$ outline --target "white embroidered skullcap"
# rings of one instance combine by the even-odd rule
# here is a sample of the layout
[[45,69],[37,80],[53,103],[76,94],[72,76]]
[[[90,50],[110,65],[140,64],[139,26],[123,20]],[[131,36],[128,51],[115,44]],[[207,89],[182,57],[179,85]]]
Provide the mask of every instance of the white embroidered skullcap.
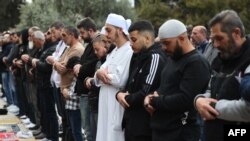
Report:
[[186,26],[181,22],[177,20],[173,19],[166,21],[164,24],[163,23],[159,29],[159,33],[158,35],[160,39],[169,38],[173,38],[177,37],[183,33],[187,31]]
[[43,32],[39,31],[35,31],[33,34],[33,37],[37,39],[39,39],[45,41],[45,37]]
[[114,26],[122,28],[123,31],[125,35],[129,35],[128,30],[131,24],[131,20],[130,19],[124,20],[126,19],[122,16],[117,14],[111,13],[110,13],[107,18],[106,23]]

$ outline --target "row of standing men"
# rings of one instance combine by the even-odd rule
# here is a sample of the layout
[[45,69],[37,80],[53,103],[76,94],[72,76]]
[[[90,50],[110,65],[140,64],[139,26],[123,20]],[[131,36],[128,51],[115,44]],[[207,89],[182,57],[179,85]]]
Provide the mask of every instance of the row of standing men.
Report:
[[[45,45],[45,35],[35,27],[29,29],[30,40],[34,44],[34,48],[30,49],[20,46],[17,59],[13,59],[13,70],[17,69],[15,77],[23,85],[17,88],[20,92],[21,87],[28,88],[28,92],[24,92],[20,95],[18,100],[22,114],[27,114],[36,125],[41,128],[41,133],[49,140],[58,140],[58,125],[54,102],[56,102],[58,112],[62,119],[64,133],[63,140],[83,140],[81,132],[81,123],[84,130],[84,138],[88,140],[107,141],[134,141],[197,140],[205,138],[209,140],[223,140],[223,126],[228,123],[235,124],[249,122],[249,69],[249,39],[245,35],[244,27],[237,13],[231,10],[225,10],[218,14],[210,21],[211,37],[211,43],[205,47],[205,57],[213,57],[209,63],[193,45],[198,43],[198,37],[196,29],[201,27],[194,28],[190,40],[184,24],[177,20],[168,20],[160,27],[158,35],[159,43],[155,43],[155,32],[151,23],[147,21],[137,21],[130,26],[130,21],[117,14],[109,14],[102,32],[97,34],[95,23],[89,18],[83,19],[77,26],[83,40],[88,45],[84,48],[78,39],[79,35],[77,29],[73,27],[65,27],[59,22],[52,24],[46,35],[51,35],[52,42]],[[201,123],[197,122],[197,110],[206,122],[200,119]],[[200,134],[201,128],[200,124],[204,122],[204,132]],[[27,104],[33,105],[30,108]],[[237,75],[241,79],[236,79]],[[220,52],[217,56],[218,49]]]

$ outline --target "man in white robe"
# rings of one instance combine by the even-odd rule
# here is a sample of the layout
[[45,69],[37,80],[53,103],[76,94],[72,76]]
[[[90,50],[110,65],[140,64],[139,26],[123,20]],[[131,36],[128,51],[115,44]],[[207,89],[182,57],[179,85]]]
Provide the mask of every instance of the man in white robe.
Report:
[[99,70],[97,70],[94,77],[96,85],[102,87],[100,88],[99,99],[98,120],[96,141],[124,141],[124,133],[121,126],[124,110],[122,106],[118,103],[115,97],[116,93],[125,86],[128,78],[130,62],[133,52],[127,37],[128,33],[128,29],[131,23],[131,20],[125,20],[123,16],[115,14],[109,14],[106,21],[105,26],[106,34],[109,39],[116,45],[116,48],[111,52],[109,56],[107,56],[106,61]]

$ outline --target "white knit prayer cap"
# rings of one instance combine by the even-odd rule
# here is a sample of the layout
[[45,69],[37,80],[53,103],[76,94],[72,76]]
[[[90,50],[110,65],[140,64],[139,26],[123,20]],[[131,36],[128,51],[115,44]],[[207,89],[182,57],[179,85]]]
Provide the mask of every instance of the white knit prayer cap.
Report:
[[158,35],[160,39],[170,38],[174,38],[179,36],[180,35],[185,32],[187,32],[186,26],[181,22],[177,20],[173,19],[166,21],[164,24],[163,23],[159,29],[159,33]]
[[35,31],[33,34],[33,37],[37,39],[39,39],[45,41],[45,36],[43,32],[39,31]]
[[131,24],[131,20],[130,19],[124,20],[126,19],[122,16],[117,14],[111,13],[110,13],[107,18],[106,23],[117,27],[120,27],[123,31],[125,35],[129,35],[128,30]]

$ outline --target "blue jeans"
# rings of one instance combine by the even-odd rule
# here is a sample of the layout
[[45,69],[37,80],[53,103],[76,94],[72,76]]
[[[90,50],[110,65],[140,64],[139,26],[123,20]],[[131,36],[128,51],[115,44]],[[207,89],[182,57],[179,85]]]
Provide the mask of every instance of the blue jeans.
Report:
[[249,74],[245,76],[244,76],[242,80],[241,79],[240,89],[240,93],[243,98],[244,99],[249,102],[250,102],[250,74]]
[[81,96],[80,99],[80,109],[81,113],[82,127],[84,129],[85,133],[84,140],[86,137],[88,141],[93,141],[93,137],[92,137],[93,135],[91,131],[90,122],[91,124],[90,117],[90,111],[88,101],[88,97],[86,96]]
[[67,109],[68,116],[69,118],[70,124],[72,131],[73,136],[75,141],[83,141],[83,139],[81,129],[81,114],[79,109],[77,110],[69,110]]
[[15,84],[14,86],[13,74],[12,76],[11,72],[2,72],[2,81],[3,89],[5,93],[7,99],[7,103],[10,104],[18,105],[16,97]]
[[204,128],[204,122],[201,116],[198,114],[197,117],[197,123],[200,127],[200,136],[199,141],[205,141]]

